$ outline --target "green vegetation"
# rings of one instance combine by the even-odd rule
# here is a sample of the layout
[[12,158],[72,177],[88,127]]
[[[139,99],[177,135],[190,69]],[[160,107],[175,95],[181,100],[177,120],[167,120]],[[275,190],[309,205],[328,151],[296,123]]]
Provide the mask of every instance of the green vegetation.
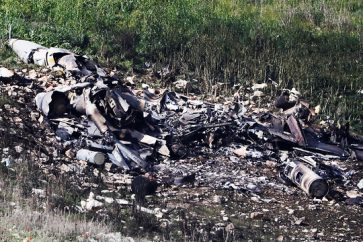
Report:
[[6,41],[9,25],[11,25],[14,37],[27,39],[49,46],[59,46],[72,49],[89,55],[108,65],[126,67],[134,66],[150,60],[156,64],[156,69],[163,65],[169,65],[176,73],[199,79],[202,86],[208,89],[216,82],[224,82],[231,86],[236,83],[261,82],[270,78],[287,88],[296,87],[309,99],[322,106],[324,113],[340,119],[358,119],[363,117],[363,107],[362,98],[357,99],[357,90],[363,89],[362,35],[363,31],[363,5],[360,0],[321,0],[317,1],[277,0],[138,0],[57,0],[0,0],[0,38]]

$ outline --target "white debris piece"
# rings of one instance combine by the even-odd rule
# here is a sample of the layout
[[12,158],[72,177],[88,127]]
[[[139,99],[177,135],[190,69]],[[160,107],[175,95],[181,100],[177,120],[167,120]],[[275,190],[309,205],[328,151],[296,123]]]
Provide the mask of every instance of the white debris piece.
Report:
[[357,186],[359,189],[363,189],[363,179],[361,179],[357,185]]
[[90,192],[88,199],[86,201],[82,200],[81,203],[81,208],[87,211],[91,211],[92,210],[101,208],[103,205],[103,203],[94,199],[95,196],[93,192]]

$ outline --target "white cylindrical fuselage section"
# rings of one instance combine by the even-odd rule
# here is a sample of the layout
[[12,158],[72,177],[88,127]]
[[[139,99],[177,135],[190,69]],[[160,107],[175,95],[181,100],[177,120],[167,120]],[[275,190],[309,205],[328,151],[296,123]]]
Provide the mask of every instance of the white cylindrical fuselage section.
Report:
[[285,168],[284,172],[287,177],[295,184],[308,194],[313,197],[320,198],[324,197],[329,192],[329,187],[326,181],[321,177],[314,172],[301,162],[290,162]]
[[79,160],[85,160],[89,162],[97,165],[101,165],[103,164],[105,160],[105,156],[103,153],[89,150],[85,149],[82,149],[78,151],[76,157]]

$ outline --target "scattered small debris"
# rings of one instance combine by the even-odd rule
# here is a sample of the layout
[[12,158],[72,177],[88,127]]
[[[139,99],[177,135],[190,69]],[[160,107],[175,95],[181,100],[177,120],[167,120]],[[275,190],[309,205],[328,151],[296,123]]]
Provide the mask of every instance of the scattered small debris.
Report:
[[[43,66],[41,70],[10,70],[0,67],[1,92],[24,102],[26,109],[7,103],[0,107],[4,114],[1,120],[11,117],[8,122],[10,133],[12,125],[22,125],[33,131],[29,142],[37,148],[40,164],[44,167],[50,164],[58,171],[80,177],[89,173],[102,180],[110,190],[117,191],[122,187],[131,188],[140,211],[155,215],[159,219],[164,217],[166,213],[163,209],[141,207],[146,201],[146,195],[155,195],[172,199],[180,191],[187,190],[185,201],[195,201],[218,206],[228,206],[230,197],[212,193],[209,200],[205,201],[202,194],[192,194],[193,187],[218,191],[233,191],[234,196],[248,197],[249,202],[256,204],[280,204],[279,198],[269,196],[272,189],[297,202],[286,211],[288,215],[298,217],[290,219],[292,226],[308,224],[300,214],[299,196],[304,196],[304,192],[312,197],[309,209],[316,210],[328,199],[330,208],[345,205],[363,205],[362,199],[363,179],[359,181],[355,176],[357,167],[353,166],[349,162],[363,160],[363,137],[351,132],[348,125],[336,125],[327,121],[317,125],[314,120],[320,111],[319,106],[311,107],[296,89],[283,90],[273,104],[266,83],[255,84],[231,97],[208,99],[202,100],[193,94],[190,81],[170,78],[171,86],[184,94],[162,89],[154,89],[137,76],[126,77],[119,79],[107,69],[103,69],[90,59],[63,49],[44,47],[32,42],[12,39],[9,44],[25,63],[32,63]],[[132,205],[127,199],[103,194],[99,196],[90,191],[89,199],[81,201],[81,211],[101,211],[105,204],[117,203],[121,206]],[[242,215],[224,214],[218,217],[224,222],[219,226],[232,236],[235,226],[231,222],[239,216],[256,220],[268,220],[268,210],[251,210]],[[28,151],[35,157],[36,153],[27,146],[15,145],[0,152],[2,162],[8,166],[18,160],[21,155]],[[99,183],[85,178],[80,186],[88,189],[101,187]],[[164,79],[171,73],[167,68],[158,74]],[[291,239],[284,234],[275,235],[278,241]],[[177,207],[172,200],[168,206]],[[11,133],[20,139],[22,135]],[[33,194],[42,194],[34,189]]]

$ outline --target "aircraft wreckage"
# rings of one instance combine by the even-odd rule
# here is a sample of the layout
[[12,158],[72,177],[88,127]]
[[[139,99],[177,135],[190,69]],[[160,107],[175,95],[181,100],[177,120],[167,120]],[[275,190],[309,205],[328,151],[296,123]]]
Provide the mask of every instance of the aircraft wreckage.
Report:
[[[301,94],[295,89],[282,91],[273,105],[282,111],[277,115],[267,111],[256,113],[247,111],[243,104],[243,97],[237,94],[229,103],[211,103],[186,96],[172,91],[153,89],[146,84],[139,90],[131,88],[109,74],[86,56],[82,56],[65,49],[49,48],[24,40],[10,39],[9,45],[23,62],[53,68],[61,68],[72,81],[70,85],[59,85],[48,91],[38,93],[35,98],[36,105],[53,129],[60,142],[68,142],[78,149],[77,158],[98,165],[109,161],[126,171],[137,170],[141,173],[148,172],[158,172],[156,164],[167,157],[171,159],[188,157],[196,147],[209,147],[212,151],[219,147],[224,147],[243,159],[260,160],[275,157],[280,165],[280,174],[282,181],[294,184],[313,197],[322,198],[329,192],[329,180],[332,176],[346,179],[347,174],[338,167],[329,164],[331,160],[357,159],[363,161],[363,138],[350,132],[348,124],[340,127],[314,127],[311,121],[316,114],[306,101],[301,99]],[[171,182],[176,184],[195,179],[195,173],[186,173],[182,177],[174,178]],[[268,84],[257,84],[252,87],[257,96],[260,88],[265,88]],[[288,150],[284,155],[280,155],[279,150]]]

